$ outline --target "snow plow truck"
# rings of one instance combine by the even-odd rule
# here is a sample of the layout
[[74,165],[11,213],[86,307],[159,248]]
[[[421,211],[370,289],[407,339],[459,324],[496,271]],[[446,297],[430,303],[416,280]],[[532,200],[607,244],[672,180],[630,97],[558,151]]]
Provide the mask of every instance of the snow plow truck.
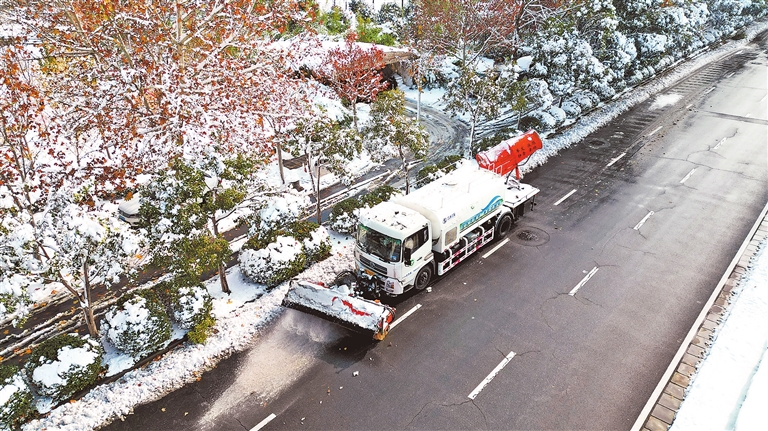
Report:
[[442,276],[484,246],[509,234],[515,220],[523,215],[527,206],[533,209],[538,188],[519,182],[519,165],[543,145],[536,131],[529,131],[521,136],[506,141],[476,156],[477,163],[463,163],[453,171],[407,195],[399,195],[360,213],[354,254],[356,271],[339,275],[330,287],[309,281],[293,281],[282,305],[319,316],[355,330],[372,333],[374,339],[383,340],[395,315],[395,309],[378,301],[383,296],[394,297],[413,290],[419,291],[426,288],[434,276]]

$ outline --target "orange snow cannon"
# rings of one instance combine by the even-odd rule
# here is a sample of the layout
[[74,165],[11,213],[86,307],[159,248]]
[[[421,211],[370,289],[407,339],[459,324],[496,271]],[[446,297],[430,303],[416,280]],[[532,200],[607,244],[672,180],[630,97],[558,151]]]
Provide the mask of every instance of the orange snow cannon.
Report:
[[516,173],[516,179],[520,180],[519,168],[519,164],[526,159],[537,150],[542,149],[542,140],[535,130],[530,130],[520,136],[506,140],[491,148],[476,155],[476,160],[481,168],[494,172],[502,176],[505,176],[514,170]]

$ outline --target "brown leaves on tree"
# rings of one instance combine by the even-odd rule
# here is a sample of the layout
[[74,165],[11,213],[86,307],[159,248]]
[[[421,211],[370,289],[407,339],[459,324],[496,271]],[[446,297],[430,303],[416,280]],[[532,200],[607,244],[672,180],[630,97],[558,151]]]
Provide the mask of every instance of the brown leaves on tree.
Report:
[[383,51],[374,45],[369,49],[364,49],[356,42],[357,38],[356,34],[350,32],[343,46],[329,50],[327,54],[325,67],[319,72],[321,76],[337,93],[340,97],[349,102],[352,108],[354,125],[357,130],[356,102],[372,102],[378,93],[386,89],[388,85],[383,79],[381,72],[385,65]]

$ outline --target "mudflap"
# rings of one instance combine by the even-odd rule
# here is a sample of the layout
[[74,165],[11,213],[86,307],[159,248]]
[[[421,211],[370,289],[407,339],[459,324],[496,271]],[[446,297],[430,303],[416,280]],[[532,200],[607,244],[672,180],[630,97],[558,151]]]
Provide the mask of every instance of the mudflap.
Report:
[[390,324],[394,320],[395,312],[394,308],[374,300],[368,300],[356,295],[346,285],[327,287],[320,283],[300,280],[292,280],[288,291],[282,302],[283,306],[311,314],[330,321],[357,332],[372,334],[372,338],[379,341],[384,339],[388,332]]

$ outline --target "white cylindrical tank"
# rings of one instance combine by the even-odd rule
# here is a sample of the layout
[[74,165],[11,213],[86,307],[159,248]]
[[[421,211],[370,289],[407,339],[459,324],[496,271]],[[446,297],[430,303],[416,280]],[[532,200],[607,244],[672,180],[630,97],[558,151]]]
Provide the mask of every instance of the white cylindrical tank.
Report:
[[[430,183],[408,195],[394,197],[392,202],[417,211],[429,220],[432,226],[432,241],[438,241],[434,248],[440,250],[450,245],[489,214],[502,205],[506,192],[503,177],[470,163],[465,163],[449,174]],[[455,228],[457,232],[448,232]],[[447,231],[450,237],[445,238]]]

